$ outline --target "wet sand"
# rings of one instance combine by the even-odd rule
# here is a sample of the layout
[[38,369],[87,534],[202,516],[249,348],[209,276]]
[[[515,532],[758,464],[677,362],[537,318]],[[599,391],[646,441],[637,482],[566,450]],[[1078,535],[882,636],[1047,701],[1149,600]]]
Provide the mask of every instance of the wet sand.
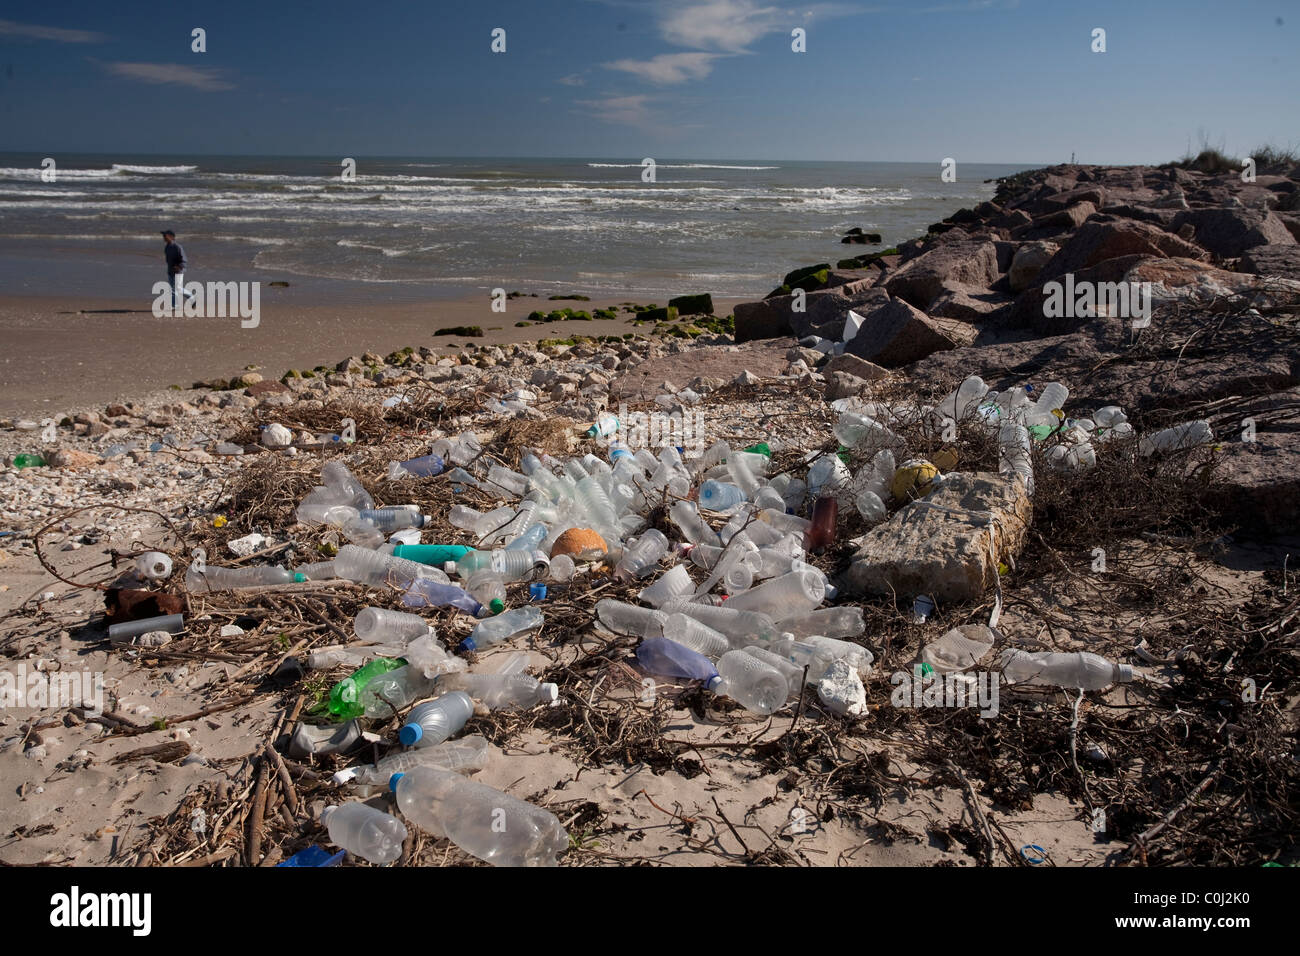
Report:
[[[302,303],[265,286],[261,289],[260,320],[256,328],[242,328],[239,318],[154,318],[148,300],[21,296],[0,297],[0,417],[33,417],[78,407],[139,398],[142,393],[236,374],[252,364],[264,377],[278,379],[288,368],[312,368],[367,351],[383,354],[408,346],[455,351],[467,343],[498,344],[582,335],[605,335],[648,331],[649,326],[633,327],[630,312],[614,320],[567,321],[516,327],[533,310],[549,311],[566,307],[586,311],[613,306],[624,299],[549,302],[545,297],[509,299],[505,313],[492,312],[488,297],[377,305]],[[473,324],[484,329],[484,337],[434,336],[436,329]],[[726,316],[740,299],[715,299],[715,311]]]

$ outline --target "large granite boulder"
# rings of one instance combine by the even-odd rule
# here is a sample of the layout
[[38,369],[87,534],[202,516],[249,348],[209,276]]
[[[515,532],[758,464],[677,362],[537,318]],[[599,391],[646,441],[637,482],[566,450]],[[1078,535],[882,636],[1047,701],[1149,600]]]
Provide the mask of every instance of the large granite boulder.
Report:
[[1293,245],[1296,241],[1275,214],[1263,210],[1241,206],[1189,210],[1178,215],[1172,223],[1175,232],[1187,223],[1194,227],[1196,244],[1223,258],[1234,258],[1258,246],[1273,244]]
[[889,294],[923,310],[946,291],[945,283],[957,283],[978,290],[985,290],[999,278],[997,248],[992,240],[979,240],[963,240],[941,243],[911,260],[885,279],[884,285]]
[[865,314],[862,326],[845,347],[845,352],[886,367],[896,367],[916,361],[934,352],[971,344],[977,335],[976,328],[958,320],[932,317],[899,299],[892,299],[886,304]]

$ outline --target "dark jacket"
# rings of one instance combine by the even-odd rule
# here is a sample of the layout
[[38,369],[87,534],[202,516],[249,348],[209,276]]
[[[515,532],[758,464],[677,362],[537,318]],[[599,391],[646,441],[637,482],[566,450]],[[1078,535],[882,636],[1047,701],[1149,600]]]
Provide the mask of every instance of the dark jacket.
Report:
[[165,256],[169,275],[185,272],[187,264],[184,251],[181,245],[174,240],[165,247]]

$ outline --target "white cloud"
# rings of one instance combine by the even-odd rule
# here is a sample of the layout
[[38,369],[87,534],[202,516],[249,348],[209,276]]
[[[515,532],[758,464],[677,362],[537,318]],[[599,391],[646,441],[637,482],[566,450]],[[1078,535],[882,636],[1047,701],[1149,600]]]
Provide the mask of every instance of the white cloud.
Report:
[[0,36],[26,37],[30,39],[49,40],[66,43],[93,43],[109,39],[105,35],[91,31],[53,27],[20,23],[8,20],[0,20]]
[[606,97],[595,100],[577,100],[578,105],[587,107],[597,118],[606,122],[643,128],[652,126],[653,116],[647,104],[652,100],[648,95]]
[[753,0],[690,0],[690,2],[676,4],[660,17],[660,30],[665,40],[676,45],[698,49],[717,49],[734,53],[744,52],[746,48],[766,34],[797,25],[798,17],[773,6],[761,6]]
[[580,86],[585,85],[585,80],[579,73],[573,73],[558,79],[559,83],[569,86]]
[[190,67],[178,64],[161,64],[115,62],[103,64],[111,74],[150,83],[182,85],[203,91],[216,91],[233,89],[234,85],[221,78],[220,71],[215,69]]
[[712,61],[723,54],[693,52],[689,53],[661,54],[645,61],[625,59],[603,64],[606,68],[627,72],[654,83],[665,85],[706,78],[713,69]]

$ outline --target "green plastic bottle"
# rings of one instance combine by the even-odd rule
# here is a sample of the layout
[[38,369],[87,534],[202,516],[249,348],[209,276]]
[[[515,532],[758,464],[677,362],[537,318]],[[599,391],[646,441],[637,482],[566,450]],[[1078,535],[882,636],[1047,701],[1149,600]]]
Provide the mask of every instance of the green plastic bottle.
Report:
[[338,683],[331,689],[329,697],[329,709],[331,714],[343,720],[349,720],[363,715],[362,693],[366,685],[376,677],[406,665],[406,660],[381,657],[366,664]]
[[473,549],[465,546],[457,545],[417,544],[413,545],[395,545],[392,552],[395,557],[399,557],[440,568],[447,562],[453,562],[458,561]]
[[746,452],[760,454],[770,458],[771,456],[771,450],[767,442],[760,442],[743,449]]
[[26,467],[35,467],[44,466],[47,464],[44,458],[38,454],[21,454],[14,457],[13,461],[13,465],[16,469],[20,470]]

